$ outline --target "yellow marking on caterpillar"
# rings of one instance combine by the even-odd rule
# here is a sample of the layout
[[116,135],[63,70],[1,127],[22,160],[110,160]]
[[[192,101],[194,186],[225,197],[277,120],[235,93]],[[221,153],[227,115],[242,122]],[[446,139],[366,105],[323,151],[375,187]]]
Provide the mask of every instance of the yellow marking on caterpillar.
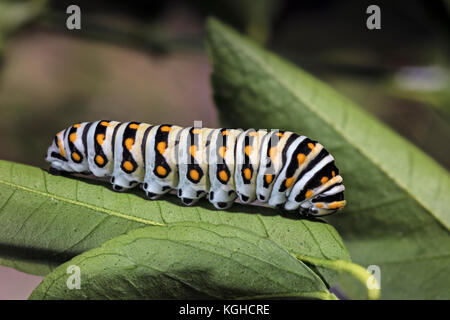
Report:
[[278,151],[277,147],[271,147],[269,150],[269,157],[272,158],[276,156],[278,152]]
[[190,152],[191,156],[195,158],[196,157],[197,147],[196,145],[191,145],[190,148]]
[[163,176],[165,176],[167,172],[167,171],[164,167],[160,166],[159,165],[156,169],[156,170],[158,174],[158,175]]
[[305,194],[305,197],[308,198],[312,197],[314,193],[312,190],[308,190]]
[[69,140],[73,143],[75,143],[75,142],[77,138],[77,134],[75,133],[71,133],[69,136]]
[[97,165],[103,165],[105,161],[104,162],[104,158],[100,155],[97,155],[95,158],[95,163],[96,161]]
[[228,175],[225,170],[221,170],[219,173],[219,177],[221,181],[222,180],[224,182],[226,182],[228,179]]
[[97,143],[100,145],[102,145],[104,143],[105,135],[103,134],[97,134],[96,139]]
[[346,204],[346,200],[341,200],[343,201],[337,201],[333,202],[330,204],[328,206],[329,209],[334,209],[343,208]]
[[125,145],[128,150],[131,150],[134,143],[134,139],[132,138],[127,138],[125,141]]
[[123,167],[128,171],[132,171],[134,168],[133,164],[129,161],[125,161],[123,164]]
[[157,146],[157,149],[161,155],[163,155],[165,151],[167,145],[166,142],[162,141],[163,142],[159,142]]
[[62,144],[62,138],[61,140],[60,136],[62,133],[63,132],[59,132],[57,135],[58,144],[59,150],[61,155],[65,157],[65,152],[64,148]]
[[220,147],[218,153],[219,151],[219,155],[223,158],[225,158],[227,149],[225,146],[221,146],[223,147]]
[[189,171],[191,172],[189,173],[192,180],[197,181],[199,180],[199,172],[197,170],[193,169]]
[[297,156],[297,158],[299,166],[301,166],[304,162],[306,158],[305,154],[301,153],[300,152]]
[[248,145],[246,146],[245,147],[245,154],[249,157],[253,150],[253,147],[249,145]]
[[79,161],[81,159],[79,154],[77,152],[73,152],[72,154],[72,158],[76,161]]
[[129,127],[131,129],[135,129],[136,131],[139,127],[139,125],[137,124],[130,124]]
[[247,169],[244,169],[244,176],[246,180],[250,180],[252,176],[252,173],[250,169],[249,168],[245,168]]
[[292,184],[294,180],[294,178],[292,177],[290,177],[286,179],[285,184],[286,188],[289,188]]

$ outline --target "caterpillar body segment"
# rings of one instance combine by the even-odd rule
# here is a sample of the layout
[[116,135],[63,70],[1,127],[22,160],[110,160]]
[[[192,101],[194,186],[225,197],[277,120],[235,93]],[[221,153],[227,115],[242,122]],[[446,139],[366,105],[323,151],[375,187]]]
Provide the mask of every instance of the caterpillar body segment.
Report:
[[123,191],[141,185],[149,199],[156,199],[176,188],[178,196],[185,205],[193,205],[201,198],[207,196],[210,202],[218,209],[227,209],[238,199],[245,204],[257,200],[270,206],[307,215],[322,216],[336,212],[345,206],[344,193],[345,188],[333,157],[321,144],[304,136],[289,131],[246,130],[222,128],[218,129],[189,127],[185,128],[170,124],[154,125],[138,122],[122,122],[103,120],[79,123],[57,133],[48,149],[46,160],[51,163],[50,171],[80,172],[90,172],[97,177],[109,177],[114,190]]

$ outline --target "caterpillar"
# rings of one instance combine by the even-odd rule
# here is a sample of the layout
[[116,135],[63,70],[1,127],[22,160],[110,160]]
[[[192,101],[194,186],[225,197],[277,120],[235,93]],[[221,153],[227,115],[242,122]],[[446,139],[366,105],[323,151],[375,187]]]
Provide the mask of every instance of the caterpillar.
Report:
[[123,191],[141,185],[148,198],[154,200],[174,189],[184,205],[192,205],[205,195],[217,209],[228,209],[238,197],[241,202],[247,204],[256,200],[283,211],[294,211],[306,216],[324,216],[335,212],[345,207],[343,180],[331,154],[319,143],[304,136],[289,131],[221,128],[217,129],[190,127],[183,128],[179,126],[167,124],[155,125],[137,122],[100,121],[77,123],[56,134],[46,154],[46,161],[50,162],[50,172],[56,174],[64,172],[75,173],[90,173],[98,177],[109,177],[115,191]]

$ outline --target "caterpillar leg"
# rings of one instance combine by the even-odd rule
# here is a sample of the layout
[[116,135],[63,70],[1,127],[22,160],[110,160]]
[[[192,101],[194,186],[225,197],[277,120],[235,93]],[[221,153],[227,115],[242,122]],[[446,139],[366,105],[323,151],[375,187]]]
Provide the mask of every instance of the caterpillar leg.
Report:
[[202,190],[197,190],[193,188],[185,187],[183,188],[179,188],[178,191],[178,196],[181,200],[182,203],[187,206],[191,206],[196,203],[203,197],[206,195],[206,191]]
[[143,189],[150,200],[155,200],[159,198],[163,195],[169,192],[173,188],[169,185],[166,185],[158,183],[152,183],[144,182],[143,187]]
[[236,193],[232,190],[227,190],[218,189],[214,190],[211,190],[209,194],[209,201],[213,204],[215,208],[223,210],[228,208],[232,206],[234,202],[237,197]]

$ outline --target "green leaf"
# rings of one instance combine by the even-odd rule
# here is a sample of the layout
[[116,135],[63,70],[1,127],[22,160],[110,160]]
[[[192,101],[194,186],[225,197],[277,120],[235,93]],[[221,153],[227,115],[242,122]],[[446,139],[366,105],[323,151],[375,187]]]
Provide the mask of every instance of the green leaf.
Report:
[[33,0],[23,1],[1,0],[0,3],[0,67],[2,67],[3,61],[3,56],[7,40],[11,34],[15,32],[28,23],[44,12],[45,6],[48,0]]
[[[328,260],[350,260],[348,253],[335,229],[331,226],[320,221],[299,220],[294,217],[282,217],[277,211],[267,208],[235,204],[232,208],[226,211],[215,210],[206,200],[193,207],[183,207],[175,196],[169,195],[162,200],[154,201],[145,200],[142,190],[137,190],[133,193],[118,193],[111,191],[109,183],[92,180],[53,176],[38,168],[13,163],[0,160],[0,263],[28,273],[44,275],[60,264],[85,251],[99,246],[105,241],[134,229],[152,225],[162,225],[186,221],[228,225],[246,229],[260,236],[270,239],[291,253]],[[320,266],[314,270],[331,286],[335,280],[336,272]]]
[[[334,298],[320,278],[310,269],[272,241],[236,227],[191,222],[163,227],[149,227],[136,230],[108,241],[100,247],[84,253],[55,269],[33,292],[29,299],[196,299],[269,298],[290,297],[330,299]],[[80,289],[68,289],[67,282],[73,281],[67,271],[69,266],[79,266]]]
[[15,31],[38,16],[44,12],[47,0],[38,0],[16,1],[6,0],[8,1],[0,1],[0,34],[7,35]]
[[214,96],[223,125],[233,127],[275,128],[294,131],[318,140],[333,154],[344,178],[348,205],[342,214],[334,215],[328,219],[337,229],[344,239],[354,260],[363,266],[378,265],[381,269],[382,298],[450,298],[450,240],[449,236],[450,214],[450,178],[448,172],[429,157],[376,119],[320,81],[290,63],[271,53],[214,19],[210,19],[207,28],[207,44],[214,71],[212,77]]

